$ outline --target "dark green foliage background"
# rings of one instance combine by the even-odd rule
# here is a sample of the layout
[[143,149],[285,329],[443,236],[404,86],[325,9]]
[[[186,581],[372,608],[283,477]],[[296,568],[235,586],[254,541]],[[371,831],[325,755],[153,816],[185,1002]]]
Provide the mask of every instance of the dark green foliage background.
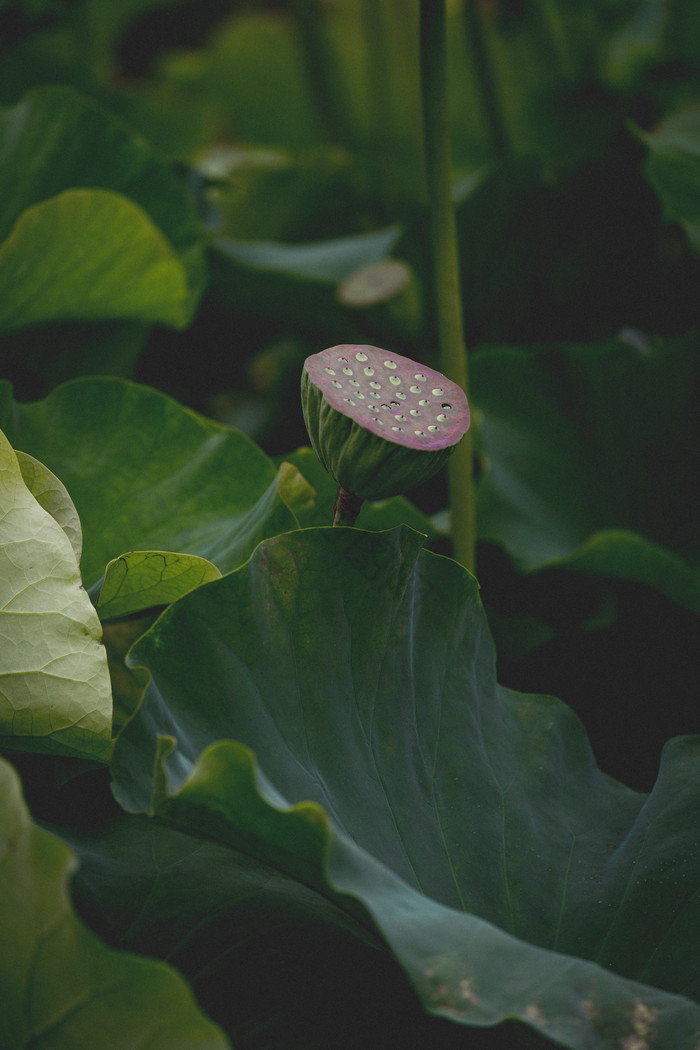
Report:
[[[0,6],[0,424],[12,447],[37,457],[66,485],[83,525],[82,579],[96,604],[105,575],[123,604],[100,607],[113,682],[115,744],[111,769],[7,746],[35,825],[9,772],[1,843],[24,842],[7,884],[42,886],[74,943],[77,972],[142,973],[102,951],[105,944],[169,962],[186,978],[207,1021],[163,968],[142,974],[200,1045],[261,1048],[538,1045],[617,1047],[626,1036],[652,1039],[633,1003],[653,1003],[657,1050],[692,1047],[697,1036],[697,686],[699,674],[700,269],[700,15],[694,0],[464,0],[451,8],[448,42],[455,197],[477,470],[478,590],[450,560],[444,477],[395,500],[363,507],[356,533],[329,529],[335,492],[307,445],[297,391],[304,357],[336,342],[369,342],[433,365],[437,359],[420,126],[417,0],[204,0],[10,0]],[[411,284],[387,301],[344,304],[342,283],[362,267],[395,257],[411,265]],[[0,1035],[0,1045],[78,1046],[85,1031]],[[120,557],[137,550],[181,554],[164,573]],[[99,940],[76,934],[74,907]],[[66,949],[49,943],[54,977]],[[473,969],[469,943],[482,949],[483,969]],[[537,997],[524,994],[530,974],[541,980]],[[172,1025],[158,1046],[178,1046]],[[76,874],[59,838],[80,858]],[[148,1024],[148,998],[133,1024]]]

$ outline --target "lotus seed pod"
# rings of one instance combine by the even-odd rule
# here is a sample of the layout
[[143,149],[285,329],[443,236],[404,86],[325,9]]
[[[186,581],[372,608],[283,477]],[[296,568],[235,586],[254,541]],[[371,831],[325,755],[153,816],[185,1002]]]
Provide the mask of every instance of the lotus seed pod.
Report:
[[435,370],[372,345],[341,344],[306,358],[301,382],[303,414],[312,446],[324,467],[344,491],[362,500],[378,500],[401,494],[426,481],[440,469],[470,426],[470,414],[466,396],[460,387]]

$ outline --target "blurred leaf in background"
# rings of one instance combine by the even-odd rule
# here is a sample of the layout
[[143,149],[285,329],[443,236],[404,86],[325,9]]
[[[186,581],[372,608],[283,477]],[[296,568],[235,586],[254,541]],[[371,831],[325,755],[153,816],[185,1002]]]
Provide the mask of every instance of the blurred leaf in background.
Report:
[[0,344],[4,375],[18,379],[34,373],[34,386],[56,382],[84,369],[94,359],[93,371],[129,370],[144,343],[150,325],[157,321],[181,329],[191,321],[206,280],[202,228],[182,180],[127,124],[69,87],[48,86],[35,89],[20,103],[1,112],[0,139],[4,163],[0,177],[0,257],[3,263],[0,281],[0,329],[6,333]]

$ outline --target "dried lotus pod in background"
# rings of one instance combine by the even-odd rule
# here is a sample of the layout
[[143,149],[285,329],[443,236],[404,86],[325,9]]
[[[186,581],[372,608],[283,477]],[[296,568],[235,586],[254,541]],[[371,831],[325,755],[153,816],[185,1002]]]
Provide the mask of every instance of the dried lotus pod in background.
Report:
[[412,267],[402,259],[390,258],[368,264],[352,272],[337,287],[337,298],[342,305],[353,310],[362,310],[365,317],[377,330],[400,331],[407,337],[416,337],[421,328],[423,315],[420,286]]

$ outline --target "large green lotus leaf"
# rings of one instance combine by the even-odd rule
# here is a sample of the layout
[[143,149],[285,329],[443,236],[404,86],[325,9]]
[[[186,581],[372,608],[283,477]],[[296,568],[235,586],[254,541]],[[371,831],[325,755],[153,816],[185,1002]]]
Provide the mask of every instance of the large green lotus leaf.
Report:
[[667,218],[680,223],[685,229],[689,242],[695,251],[700,251],[700,105],[687,107],[669,116],[650,133],[635,129],[649,151],[644,167],[645,176],[660,198]]
[[560,701],[501,689],[495,679],[495,654],[473,577],[447,559],[421,551],[418,535],[403,527],[383,534],[349,529],[308,529],[266,541],[241,570],[196,590],[171,606],[132,651],[130,663],[148,668],[153,678],[140,708],[117,741],[113,761],[114,791],[124,809],[155,812],[187,829],[242,849],[324,893],[350,894],[346,909],[366,908],[429,1010],[463,1024],[492,1025],[514,1016],[570,1048],[623,1046],[643,1026],[663,1044],[691,1049],[700,1009],[682,996],[697,995],[698,861],[693,841],[700,780],[697,740],[678,740],[666,753],[657,786],[646,798],[600,773],[578,718]]
[[700,554],[694,499],[700,465],[700,431],[696,407],[699,377],[696,335],[640,348],[616,339],[588,345],[564,345],[534,350],[495,348],[476,353],[472,365],[472,397],[484,470],[477,495],[478,536],[501,543],[524,570],[531,571],[553,564],[564,564],[581,571],[610,575],[647,583],[684,606],[700,613]]
[[91,933],[76,916],[69,898],[68,881],[75,869],[75,858],[63,842],[34,825],[22,797],[19,777],[8,763],[0,759],[0,856],[3,874],[3,892],[0,901],[0,939],[3,945],[0,962],[0,1046],[5,1050],[87,1050],[98,1045],[106,1050],[147,1045],[155,1050],[212,1050],[230,1045],[219,1029],[200,1013],[184,980],[164,963],[112,950]]
[[25,484],[17,458],[5,435],[0,431],[0,626],[3,644],[0,650],[0,737],[7,746],[104,759],[111,741],[111,688],[99,620],[82,585],[76,554],[64,529],[36,499]]
[[194,301],[182,260],[141,206],[110,190],[69,190],[25,209],[0,249],[0,328],[11,330],[50,321],[107,318],[165,323],[182,328],[192,316]]
[[260,449],[242,433],[205,419],[157,391],[118,378],[77,379],[53,391],[45,400],[0,408],[0,423],[11,433],[13,444],[43,462],[66,484],[83,524],[82,575],[88,589],[102,577],[107,563],[128,551],[170,551],[207,558],[222,572],[241,565],[261,539],[296,527],[296,519],[284,500],[289,484]]
[[81,858],[72,886],[76,906],[113,946],[167,959],[187,977],[203,1010],[225,1029],[235,1047],[259,1046],[262,1032],[270,1047],[354,1050],[364,1045],[375,1050],[394,1050],[398,1046],[424,1046],[441,1050],[463,1044],[463,1032],[449,1022],[425,1015],[401,970],[366,914],[361,922],[352,912],[352,903],[317,891],[301,880],[289,878],[275,863],[266,863],[232,845],[166,826],[162,820],[126,815],[98,834],[56,831]]
[[189,198],[184,183],[150,146],[123,121],[68,86],[48,85],[31,90],[21,102],[0,112],[0,240],[5,240],[24,209],[74,188],[111,190],[130,199],[146,213],[180,257],[186,269],[193,296],[201,290],[204,279],[202,233],[196,211]]

